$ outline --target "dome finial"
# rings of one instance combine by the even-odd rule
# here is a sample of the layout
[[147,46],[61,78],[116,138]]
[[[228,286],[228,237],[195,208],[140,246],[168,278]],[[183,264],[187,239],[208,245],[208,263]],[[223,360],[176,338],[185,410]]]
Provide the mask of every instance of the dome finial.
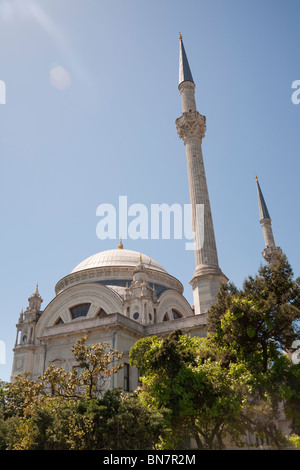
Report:
[[122,237],[121,239],[120,237],[120,242],[118,246],[119,249],[123,249]]

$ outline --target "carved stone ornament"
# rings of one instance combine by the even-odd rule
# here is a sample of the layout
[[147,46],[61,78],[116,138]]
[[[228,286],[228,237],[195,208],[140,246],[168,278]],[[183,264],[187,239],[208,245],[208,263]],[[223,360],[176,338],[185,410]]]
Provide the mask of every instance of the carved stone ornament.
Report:
[[201,140],[204,138],[206,130],[206,117],[197,112],[192,112],[190,113],[184,113],[181,117],[176,120],[176,125],[178,134],[181,139],[183,139],[184,143],[190,139],[194,139],[197,138]]
[[18,358],[16,361],[16,365],[15,366],[16,370],[18,370],[19,371],[23,369],[24,360],[23,356],[22,358]]
[[271,264],[277,261],[279,255],[280,256],[282,253],[282,251],[280,247],[268,247],[263,250],[262,255],[266,261],[270,264]]

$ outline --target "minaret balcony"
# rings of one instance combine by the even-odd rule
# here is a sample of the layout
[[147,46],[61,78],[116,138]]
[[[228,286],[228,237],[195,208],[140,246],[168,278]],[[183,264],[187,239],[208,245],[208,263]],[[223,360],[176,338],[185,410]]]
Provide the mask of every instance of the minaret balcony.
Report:
[[206,130],[206,117],[202,115],[196,111],[192,111],[190,112],[186,112],[182,114],[182,116],[177,119],[176,122],[177,131],[180,138],[183,139],[184,143],[190,139],[196,138],[201,140],[204,138]]

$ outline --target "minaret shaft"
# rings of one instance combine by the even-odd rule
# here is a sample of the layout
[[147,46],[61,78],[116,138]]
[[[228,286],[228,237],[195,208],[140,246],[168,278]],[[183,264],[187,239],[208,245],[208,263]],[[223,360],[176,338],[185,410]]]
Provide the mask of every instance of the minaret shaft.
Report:
[[211,210],[205,172],[201,143],[200,139],[188,139],[185,144],[187,161],[188,175],[190,195],[190,199],[192,211],[192,220],[194,236],[195,250],[195,259],[196,271],[204,265],[214,266],[218,267],[218,259]]
[[186,152],[192,219],[194,237],[195,271],[191,284],[193,289],[195,314],[207,313],[210,306],[216,302],[217,295],[221,282],[228,282],[226,277],[219,268],[217,251],[207,184],[202,151],[202,140],[205,135],[206,125],[206,118],[197,111],[195,96],[195,88],[181,37],[180,39],[180,51],[179,90],[181,95],[182,109],[182,116],[176,120],[176,125],[179,136],[184,141]]
[[191,82],[186,81],[179,85],[179,90],[181,94],[182,109],[183,113],[190,112],[196,112],[195,92],[194,93],[195,88],[195,84]]
[[260,222],[262,227],[264,238],[266,248],[267,247],[276,247],[275,242],[272,227],[271,223],[271,219],[262,219]]

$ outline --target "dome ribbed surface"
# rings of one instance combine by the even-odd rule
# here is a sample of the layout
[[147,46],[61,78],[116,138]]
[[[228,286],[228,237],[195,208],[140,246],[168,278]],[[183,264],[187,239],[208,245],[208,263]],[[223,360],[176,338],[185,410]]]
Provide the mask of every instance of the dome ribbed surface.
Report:
[[144,254],[135,251],[123,249],[114,249],[97,253],[84,260],[75,267],[72,271],[73,273],[87,269],[95,268],[108,267],[133,267],[137,266],[140,262],[140,255],[142,258],[142,262],[145,266],[145,267],[166,273],[166,270],[158,263],[150,257]]

